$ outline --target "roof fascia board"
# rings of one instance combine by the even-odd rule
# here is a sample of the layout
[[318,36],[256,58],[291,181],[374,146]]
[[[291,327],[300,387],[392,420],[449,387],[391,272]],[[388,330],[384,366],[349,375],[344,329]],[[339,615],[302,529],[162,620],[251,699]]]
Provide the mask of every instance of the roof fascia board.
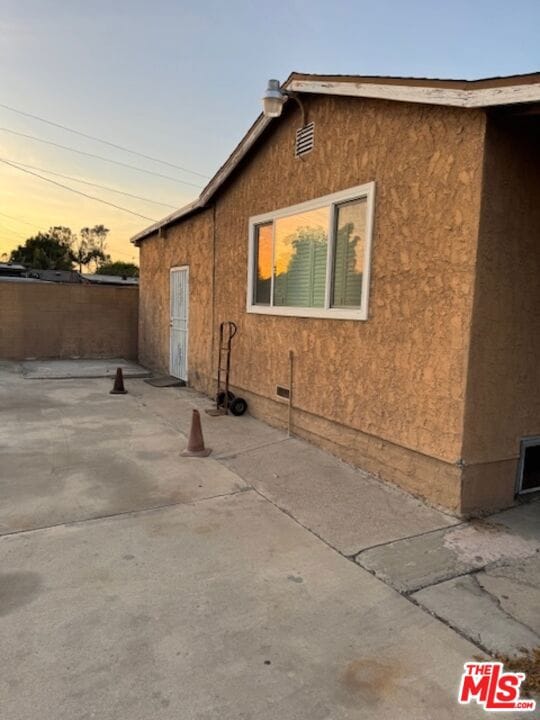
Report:
[[131,243],[138,246],[140,241],[162,228],[173,223],[196,210],[204,208],[216,191],[220,187],[266,129],[272,119],[261,115],[253,125],[227,161],[203,190],[199,198],[143,230],[131,238]]
[[[429,86],[417,86],[401,84],[384,84],[343,81],[322,81],[294,79],[294,74],[285,82],[284,87],[295,92],[365,98],[384,99],[397,101],[465,108],[478,108],[535,102],[540,101],[540,83],[519,84],[486,88],[474,88],[466,89]],[[199,198],[161,220],[148,227],[131,238],[132,243],[138,247],[141,240],[197,210],[205,207],[219,188],[250,150],[272,121],[261,114],[225,163],[203,190]]]
[[199,198],[186,205],[162,219],[147,227],[135,235],[131,237],[130,242],[137,246],[140,240],[168,225],[172,223],[200,207],[200,198]]
[[401,85],[365,83],[299,80],[292,80],[288,88],[295,92],[370,98],[469,108],[475,108],[529,102],[540,100],[540,83],[489,88],[463,89],[432,87],[420,87]]
[[273,119],[260,115],[257,120],[237,147],[227,161],[203,190],[201,194],[200,199],[203,205],[208,201],[227,178],[231,172],[249,151],[266,129]]

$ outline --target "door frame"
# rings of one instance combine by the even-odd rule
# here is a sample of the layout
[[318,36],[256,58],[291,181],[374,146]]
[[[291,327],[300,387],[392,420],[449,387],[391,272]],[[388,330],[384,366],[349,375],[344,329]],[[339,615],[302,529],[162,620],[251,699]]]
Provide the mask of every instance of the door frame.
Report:
[[189,265],[184,265],[180,266],[174,266],[170,268],[169,275],[169,374],[174,377],[177,377],[172,374],[172,326],[173,322],[171,313],[172,277],[173,272],[182,271],[186,271],[186,283],[187,287],[186,292],[186,336],[185,359],[185,378],[178,378],[186,382],[188,381],[189,333]]

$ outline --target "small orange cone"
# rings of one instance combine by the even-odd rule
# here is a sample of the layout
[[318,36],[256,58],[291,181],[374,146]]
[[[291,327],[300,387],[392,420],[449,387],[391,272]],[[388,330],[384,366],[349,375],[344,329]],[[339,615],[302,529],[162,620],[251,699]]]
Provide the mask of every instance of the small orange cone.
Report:
[[192,419],[187,449],[182,452],[180,456],[187,457],[206,457],[211,453],[211,449],[205,447],[201,424],[200,414],[198,410],[194,409],[192,412]]
[[127,394],[127,391],[125,390],[123,378],[123,372],[121,367],[117,367],[116,374],[113,388],[110,392],[110,394]]

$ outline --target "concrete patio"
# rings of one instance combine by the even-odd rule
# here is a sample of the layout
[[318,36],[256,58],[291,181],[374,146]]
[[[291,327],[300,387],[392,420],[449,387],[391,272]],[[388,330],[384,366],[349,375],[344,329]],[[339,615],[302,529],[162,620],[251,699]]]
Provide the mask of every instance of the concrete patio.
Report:
[[[540,644],[540,505],[535,501],[480,522],[466,523],[440,512],[306,444],[250,417],[203,417],[205,439],[214,452],[206,459],[181,458],[193,408],[208,408],[209,400],[185,388],[153,388],[137,378],[126,379],[127,396],[110,396],[111,378],[49,379],[53,370],[40,367],[47,379],[26,379],[19,365],[5,363],[0,366],[0,631],[3,638],[0,679],[3,717],[13,720],[146,720],[153,718],[199,720],[302,720],[476,718],[487,716],[480,707],[457,704],[457,689],[464,662],[487,652],[513,652]],[[85,372],[82,364],[64,369],[74,377]]]

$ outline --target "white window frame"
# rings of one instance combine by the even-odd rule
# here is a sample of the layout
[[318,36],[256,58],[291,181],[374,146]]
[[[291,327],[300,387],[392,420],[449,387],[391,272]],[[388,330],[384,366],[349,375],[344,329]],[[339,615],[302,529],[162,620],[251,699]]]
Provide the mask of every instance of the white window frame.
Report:
[[[256,314],[279,315],[299,317],[326,318],[349,320],[368,320],[368,310],[375,193],[375,182],[371,182],[274,211],[249,218],[248,272],[247,283],[247,312]],[[326,272],[325,305],[321,308],[273,306],[274,296],[273,290],[274,282],[274,271],[271,280],[270,305],[254,304],[255,256],[255,234],[257,226],[271,221],[322,207],[329,207],[328,250]],[[359,199],[367,199],[363,276],[362,274],[361,308],[331,308],[331,292],[335,239],[335,214],[337,205]],[[275,252],[275,224],[273,224],[273,233],[272,252]]]

